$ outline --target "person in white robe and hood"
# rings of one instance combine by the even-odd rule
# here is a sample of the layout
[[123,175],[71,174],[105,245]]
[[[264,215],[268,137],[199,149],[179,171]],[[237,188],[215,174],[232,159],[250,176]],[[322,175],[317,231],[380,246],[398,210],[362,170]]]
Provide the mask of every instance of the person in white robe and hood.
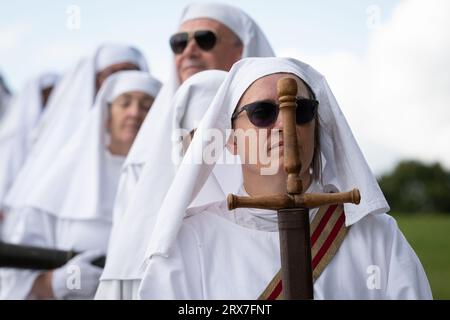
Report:
[[93,106],[94,100],[99,87],[108,76],[120,70],[137,70],[148,71],[147,63],[140,51],[130,46],[114,44],[105,44],[96,49],[94,53],[88,57],[82,59],[64,75],[55,88],[47,104],[46,109],[39,121],[30,134],[29,143],[29,150],[26,159],[10,189],[3,199],[3,208],[5,215],[9,208],[18,208],[26,206],[27,198],[41,178],[43,171],[52,163],[54,158],[76,129],[83,118]]
[[[330,213],[339,212],[338,219],[331,224],[332,228],[343,232],[338,245],[321,267],[323,256],[314,255],[314,299],[432,299],[431,291],[424,271],[416,255],[398,228],[394,219],[386,213],[389,207],[324,77],[311,67],[297,60],[286,58],[247,58],[234,65],[197,129],[196,134],[176,174],[158,213],[143,265],[146,269],[139,291],[140,299],[278,299],[281,282],[277,278],[281,269],[277,211],[253,209],[236,209],[229,212],[225,199],[195,208],[189,208],[189,204],[203,186],[215,164],[204,160],[202,153],[209,146],[204,138],[211,129],[222,132],[222,138],[216,146],[217,152],[227,149],[241,158],[243,182],[239,195],[262,196],[286,193],[286,173],[283,167],[283,141],[278,139],[284,127],[279,111],[276,81],[286,76],[296,79],[298,90],[296,124],[302,168],[300,175],[306,193],[350,190],[356,187],[360,189],[361,199],[360,205],[344,204],[338,212],[334,206]],[[329,225],[321,209],[310,209],[311,229],[316,230]],[[247,144],[241,145],[230,133],[232,129],[248,134],[255,131],[256,147]],[[247,161],[254,152],[259,152],[273,161],[264,164],[258,156],[255,161]],[[319,237],[319,253],[329,240],[320,239],[327,226]],[[318,228],[314,226],[316,217],[321,217]],[[272,166],[277,169],[270,173],[264,170]],[[316,266],[323,269],[316,274]],[[199,156],[203,162],[194,162]]]
[[[172,99],[178,87],[193,75],[204,70],[215,69],[228,71],[237,60],[247,57],[269,57],[275,55],[273,50],[265,35],[255,21],[240,9],[228,5],[217,3],[195,3],[187,6],[183,11],[180,21],[178,31],[170,38],[170,43],[174,56],[174,61],[168,82],[163,87],[150,113],[156,113],[158,117],[147,117],[126,160],[119,184],[114,216],[125,221],[133,221],[132,225],[137,225],[139,220],[135,215],[137,211],[130,208],[135,208],[136,204],[132,204],[139,179],[145,167],[151,170],[152,166],[158,167],[152,155],[154,151],[150,148],[149,137],[156,137],[161,131],[165,135],[170,135],[178,127],[166,126],[161,130],[162,123],[172,123],[175,110],[170,107]],[[116,234],[126,234],[129,227],[127,223],[118,223],[113,225],[112,242],[108,252],[109,259],[102,277],[102,283],[114,279],[132,283],[134,289],[139,281],[142,273],[134,260],[128,258],[124,264],[118,263],[123,255],[133,254],[135,250],[131,246],[125,250],[122,235],[116,240]],[[119,299],[135,297],[136,290],[123,289],[124,292],[134,292],[134,294],[112,294],[102,295],[109,290],[102,290],[98,297]],[[236,179],[235,174],[231,173],[230,188]],[[169,160],[158,159],[157,161],[163,163]],[[195,100],[190,103],[195,108]],[[200,120],[201,114],[195,119]]]
[[[106,253],[111,225],[113,204],[118,180],[123,162],[162,84],[145,71],[121,71],[106,79],[97,96],[94,105],[86,114],[77,129],[47,168],[41,168],[44,172],[23,207],[7,212],[5,224],[5,240],[10,243],[29,245],[82,252],[60,268],[48,271],[2,269],[2,298],[13,299],[35,298],[40,299],[92,299],[96,290],[102,269],[89,263],[95,258]],[[79,286],[70,286],[70,279],[73,268],[79,268]]]

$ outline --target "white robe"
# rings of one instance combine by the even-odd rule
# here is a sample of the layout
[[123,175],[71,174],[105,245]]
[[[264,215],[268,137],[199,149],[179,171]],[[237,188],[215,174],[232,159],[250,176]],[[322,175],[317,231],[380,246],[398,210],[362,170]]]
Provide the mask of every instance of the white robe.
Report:
[[[139,294],[141,299],[257,299],[280,269],[279,235],[276,229],[276,215],[271,211],[239,209],[233,213],[227,210],[225,202],[213,205],[202,212],[193,215],[185,219],[176,241],[169,252],[169,258],[155,255],[149,260]],[[372,214],[365,217],[351,227],[345,239],[334,257],[314,284],[314,299],[432,299],[431,291],[424,271],[416,255],[398,228],[394,219],[386,214]],[[315,211],[311,211],[311,219]]]
[[[55,248],[63,250],[73,250],[81,252],[88,250],[98,250],[106,252],[112,223],[110,219],[82,220],[60,218],[50,213],[28,207],[9,212],[5,221],[5,240],[9,243],[28,245],[49,248]],[[41,272],[33,270],[0,269],[0,275],[2,282],[0,294],[0,299],[32,299],[29,293],[36,278]],[[124,157],[112,155],[107,151],[106,161],[104,165],[107,173],[107,178],[102,184],[102,197],[103,201],[102,205],[106,208],[112,208],[121,167],[124,161]]]

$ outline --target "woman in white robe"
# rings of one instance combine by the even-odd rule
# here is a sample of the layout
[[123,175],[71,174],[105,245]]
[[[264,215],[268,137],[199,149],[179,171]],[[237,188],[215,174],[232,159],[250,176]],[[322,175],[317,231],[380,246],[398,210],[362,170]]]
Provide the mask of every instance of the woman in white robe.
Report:
[[[61,299],[93,299],[102,269],[90,264],[92,260],[106,252],[112,219],[112,208],[121,167],[135,137],[161,86],[160,82],[145,72],[137,71],[122,71],[108,78],[97,95],[95,103],[71,138],[52,162],[27,200],[26,206],[8,211],[5,228],[5,240],[11,243],[53,248],[83,252],[58,269],[47,271],[2,269],[2,298],[13,299],[35,298],[40,299],[56,298]],[[79,269],[79,286],[70,286],[70,272],[74,267]]]
[[[303,111],[297,119],[297,134],[302,165],[300,176],[305,192],[347,191],[355,187],[360,188],[361,200],[359,205],[343,204],[343,222],[348,231],[336,252],[314,283],[314,299],[432,299],[431,291],[424,271],[416,255],[398,228],[394,219],[386,213],[389,207],[324,77],[309,66],[293,59],[281,58],[249,58],[235,64],[223,84],[204,118],[160,209],[147,252],[145,275],[138,292],[142,299],[255,299],[265,296],[281,267],[276,211],[253,209],[237,209],[229,212],[225,200],[189,210],[188,205],[195,194],[187,191],[200,189],[212,168],[210,164],[193,165],[192,161],[204,148],[203,137],[212,127],[223,132],[221,149],[227,147],[241,157],[244,184],[238,194],[256,196],[286,193],[286,174],[283,168],[282,145],[275,135],[283,130],[281,116],[268,117],[268,105],[275,107],[278,101],[276,86],[278,79],[287,75],[296,79],[301,99],[318,99],[318,111],[308,114]],[[264,149],[277,170],[266,176],[262,170],[268,166],[260,161],[244,161],[256,150],[244,147],[224,133],[232,126],[245,132],[271,129],[258,137],[259,142],[266,142]],[[313,225],[315,216],[319,214],[317,209],[311,209],[309,215]],[[250,106],[255,103],[262,109],[252,114]]]
[[3,200],[4,213],[9,208],[18,208],[27,206],[28,195],[33,193],[35,186],[41,179],[42,174],[52,162],[66,142],[76,130],[82,120],[94,104],[94,100],[99,87],[109,74],[122,70],[148,70],[147,63],[141,52],[130,46],[111,44],[105,44],[96,49],[89,57],[81,59],[78,63],[65,73],[54,90],[38,123],[33,129],[29,138],[29,151],[24,163]]

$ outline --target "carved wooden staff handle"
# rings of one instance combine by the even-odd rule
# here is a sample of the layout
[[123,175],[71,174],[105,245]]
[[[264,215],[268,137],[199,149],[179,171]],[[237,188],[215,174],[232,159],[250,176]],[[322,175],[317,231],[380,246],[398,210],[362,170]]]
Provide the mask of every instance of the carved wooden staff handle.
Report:
[[288,175],[287,180],[287,194],[302,194],[302,183],[299,174],[301,170],[301,164],[297,137],[296,120],[296,109],[297,83],[295,79],[288,77],[279,80],[277,84],[277,89],[280,105],[280,110],[283,122],[284,158],[284,164],[285,170]]
[[340,193],[323,193],[311,194],[281,195],[252,197],[242,197],[231,194],[228,195],[227,199],[228,205],[228,209],[231,210],[238,208],[254,208],[272,210],[288,209],[305,207],[310,208],[318,207],[323,205],[327,205],[347,203],[359,204],[361,197],[358,189],[353,189],[352,191]]

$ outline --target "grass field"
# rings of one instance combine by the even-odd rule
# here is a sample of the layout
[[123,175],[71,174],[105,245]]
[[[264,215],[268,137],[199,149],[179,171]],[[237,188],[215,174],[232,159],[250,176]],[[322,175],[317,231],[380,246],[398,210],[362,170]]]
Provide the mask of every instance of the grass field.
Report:
[[450,299],[450,214],[445,215],[443,214],[392,214],[397,221],[400,228],[410,244],[418,255],[427,274],[433,293],[434,299]]

